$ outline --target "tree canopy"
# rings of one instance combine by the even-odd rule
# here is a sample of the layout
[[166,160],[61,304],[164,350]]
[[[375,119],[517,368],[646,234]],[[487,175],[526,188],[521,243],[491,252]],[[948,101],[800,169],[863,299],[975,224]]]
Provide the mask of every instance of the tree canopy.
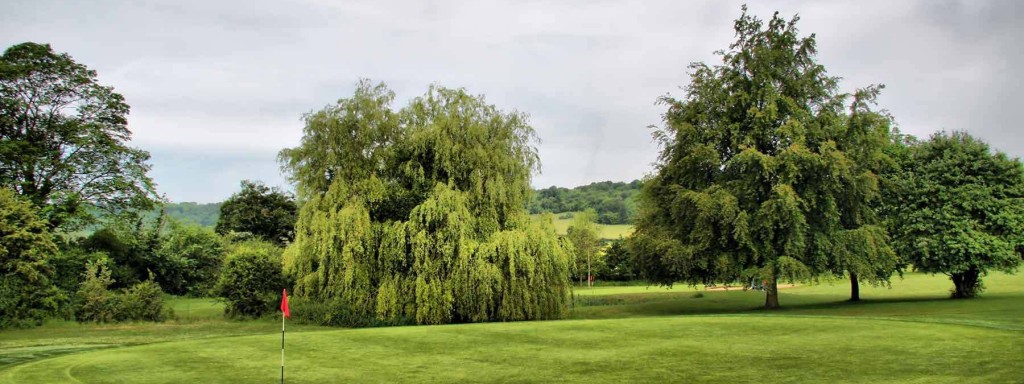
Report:
[[891,181],[894,192],[886,203],[891,228],[899,253],[919,271],[948,274],[954,284],[953,298],[972,298],[983,289],[981,276],[992,270],[1014,272],[1024,257],[1024,169],[1018,159],[1008,158],[1005,154],[991,151],[987,144],[960,131],[951,134],[937,133],[925,142],[912,146],[902,160],[902,172],[894,174]]
[[42,210],[41,216],[49,222],[51,228],[73,228],[75,224],[88,221],[97,210],[115,214],[150,209],[157,198],[152,181],[147,175],[149,154],[145,151],[127,146],[132,134],[126,126],[129,107],[122,96],[109,87],[98,84],[95,72],[76,62],[66,53],[55,53],[48,44],[23,43],[8,48],[0,58],[0,185],[14,190]]
[[815,61],[816,43],[814,35],[801,37],[796,27],[798,16],[787,21],[776,14],[767,22],[748,14],[745,7],[734,25],[737,39],[722,55],[721,65],[691,64],[691,81],[682,100],[666,96],[659,101],[668,106],[663,127],[654,133],[662,148],[655,174],[644,184],[633,247],[640,269],[650,281],[669,285],[678,281],[695,284],[754,279],[767,280],[766,307],[778,307],[777,279],[806,280],[825,274],[859,273],[871,265],[869,278],[887,279],[892,268],[875,271],[874,266],[896,263],[884,231],[877,224],[870,205],[878,195],[876,169],[884,158],[883,148],[890,134],[887,117],[870,109],[880,87],[868,87],[851,95],[838,92],[837,80]]
[[354,95],[307,115],[301,146],[281,151],[282,167],[296,185],[301,206],[294,241],[284,255],[286,272],[296,279],[295,292],[297,303],[306,300],[334,303],[358,323],[370,318],[388,322],[442,323],[468,321],[543,319],[562,317],[568,297],[568,257],[550,225],[532,223],[526,211],[532,173],[538,166],[534,132],[523,113],[501,111],[478,96],[471,96],[463,90],[433,86],[398,112],[390,108],[395,95],[382,84],[360,81]]
[[244,180],[241,183],[241,190],[234,194],[220,205],[220,213],[216,226],[217,233],[224,234],[231,232],[251,234],[261,239],[283,245],[293,240],[297,209],[294,199],[291,195],[277,188],[271,188],[259,182]]

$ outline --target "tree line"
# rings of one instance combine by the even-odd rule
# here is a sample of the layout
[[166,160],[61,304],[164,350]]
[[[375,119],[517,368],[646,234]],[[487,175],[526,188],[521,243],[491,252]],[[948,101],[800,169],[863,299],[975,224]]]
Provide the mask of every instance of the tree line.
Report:
[[[51,317],[88,321],[161,320],[174,315],[162,304],[165,294],[196,296],[220,296],[228,298],[227,312],[239,315],[255,315],[272,308],[272,298],[284,283],[280,261],[283,245],[291,240],[296,210],[293,196],[257,183],[243,182],[241,191],[219,206],[216,230],[168,219],[165,208],[148,173],[149,152],[127,145],[132,135],[126,126],[129,107],[122,96],[96,81],[96,72],[43,44],[25,43],[7,48],[0,58],[0,269],[0,328],[38,324]],[[259,297],[261,305],[252,304],[252,297]],[[84,237],[82,229],[94,229]]]
[[[900,133],[893,117],[876,104],[884,86],[871,84],[847,93],[816,59],[816,36],[799,34],[796,17],[761,20],[744,9],[734,25],[737,40],[719,54],[720,64],[691,63],[689,83],[682,98],[662,97],[663,124],[652,132],[661,150],[653,173],[642,181],[531,191],[532,174],[539,168],[537,137],[524,112],[503,110],[462,89],[433,86],[401,107],[394,105],[395,94],[382,83],[360,80],[353,94],[303,116],[303,137],[298,147],[282,149],[278,159],[296,194],[244,180],[239,191],[221,205],[213,228],[171,220],[149,176],[148,152],[129,146],[128,105],[112,88],[96,83],[96,73],[47,45],[26,42],[6,49],[0,64],[0,327],[36,324],[52,316],[87,321],[158,320],[171,316],[162,305],[164,294],[224,297],[231,316],[258,316],[271,310],[281,287],[292,288],[295,313],[308,322],[339,325],[420,324],[562,318],[568,311],[572,283],[589,284],[594,278],[641,279],[658,285],[734,283],[765,286],[765,307],[779,307],[778,282],[848,278],[853,301],[859,299],[859,284],[888,285],[892,276],[910,270],[950,275],[954,298],[971,298],[983,290],[982,277],[992,271],[1014,272],[1024,256],[1024,169],[1019,161],[962,132],[940,132],[922,140]],[[635,222],[633,235],[604,245],[596,236],[595,222],[618,223]],[[550,216],[533,221],[530,212],[577,211],[567,235],[556,234]],[[87,236],[75,236],[87,227],[97,229]]]
[[535,190],[532,195],[529,206],[530,213],[535,214],[546,212],[556,213],[575,212],[581,212],[592,208],[596,214],[596,222],[603,224],[631,224],[636,213],[637,203],[636,199],[641,189],[641,180],[635,180],[631,182],[615,182],[609,181],[597,182],[573,188],[568,188],[553,186],[547,188]]
[[[553,186],[541,189],[533,189],[528,209],[531,214],[579,212],[594,209],[597,215],[596,222],[603,224],[631,224],[636,211],[637,201],[642,183],[639,179],[629,182],[601,181],[573,188],[568,188]],[[162,211],[169,217],[180,221],[193,223],[207,227],[216,227],[221,203],[167,202],[157,209],[153,209],[146,218],[154,221]]]

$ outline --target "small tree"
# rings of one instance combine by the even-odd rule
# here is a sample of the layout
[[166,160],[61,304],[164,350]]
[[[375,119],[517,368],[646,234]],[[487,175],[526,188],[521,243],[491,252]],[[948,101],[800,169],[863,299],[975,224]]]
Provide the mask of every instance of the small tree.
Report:
[[166,318],[163,303],[164,293],[156,282],[152,281],[152,276],[147,280],[134,285],[121,292],[109,290],[114,281],[110,271],[106,266],[107,260],[87,262],[83,278],[75,297],[75,317],[80,322],[93,322],[102,323],[120,321],[135,321],[139,320],[154,321],[162,321]]
[[593,274],[592,276],[593,265],[598,255],[601,245],[596,223],[597,215],[594,209],[590,209],[583,212],[575,214],[571,224],[567,231],[567,236],[573,244],[576,252],[575,255],[577,275],[582,287],[583,271],[585,267],[588,286],[592,286]]
[[297,208],[293,196],[277,188],[271,188],[259,182],[244,180],[241,183],[241,191],[233,195],[220,206],[220,214],[216,227],[216,232],[223,235],[232,232],[248,233],[281,246],[291,242],[294,238],[294,230]]
[[929,140],[911,149],[902,179],[896,181],[897,193],[887,203],[895,241],[901,255],[918,270],[930,273],[944,273],[954,282],[953,298],[972,298],[983,290],[981,277],[990,270],[1014,272],[1019,265],[1024,254],[1024,170],[1019,160],[1009,158],[1003,153],[993,153],[987,144],[961,131],[950,134],[937,133]]
[[610,242],[604,252],[604,262],[608,271],[607,279],[615,281],[628,281],[640,277],[625,239],[621,237]]
[[52,282],[54,272],[48,261],[59,251],[53,242],[46,222],[37,216],[30,203],[19,198],[10,189],[0,188],[0,328],[41,323],[43,319],[54,314],[58,308],[61,298],[60,292]]
[[166,235],[161,238],[154,263],[156,280],[166,292],[177,295],[203,296],[209,294],[218,278],[220,269],[224,259],[223,240],[212,230],[195,225],[172,223]]
[[75,317],[81,322],[91,321],[96,322],[111,322],[115,320],[116,301],[115,293],[108,290],[109,286],[113,284],[114,280],[111,276],[111,272],[102,260],[98,262],[88,262],[83,276],[83,280],[76,293],[75,304]]
[[280,297],[281,290],[286,284],[282,271],[281,255],[282,250],[270,243],[259,241],[249,241],[235,245],[228,255],[219,277],[215,290],[216,294],[228,302],[224,310],[229,317],[259,317],[266,313],[273,312]]

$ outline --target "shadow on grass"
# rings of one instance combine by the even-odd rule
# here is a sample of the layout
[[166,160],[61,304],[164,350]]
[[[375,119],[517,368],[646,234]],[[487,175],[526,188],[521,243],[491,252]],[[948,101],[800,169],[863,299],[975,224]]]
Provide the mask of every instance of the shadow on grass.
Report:
[[38,346],[6,349],[0,352],[0,371],[11,366],[32,361],[45,359],[63,355],[110,348],[116,347],[118,345],[102,344],[96,345],[80,345],[74,346],[70,345],[52,346]]

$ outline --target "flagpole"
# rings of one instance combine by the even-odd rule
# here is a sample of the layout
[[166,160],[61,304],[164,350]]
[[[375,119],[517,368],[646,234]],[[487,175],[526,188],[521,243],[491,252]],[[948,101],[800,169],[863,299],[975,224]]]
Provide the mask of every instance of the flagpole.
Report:
[[282,312],[282,333],[281,356],[281,383],[284,384],[284,356],[285,350],[284,352],[285,344],[285,314],[286,313]]

